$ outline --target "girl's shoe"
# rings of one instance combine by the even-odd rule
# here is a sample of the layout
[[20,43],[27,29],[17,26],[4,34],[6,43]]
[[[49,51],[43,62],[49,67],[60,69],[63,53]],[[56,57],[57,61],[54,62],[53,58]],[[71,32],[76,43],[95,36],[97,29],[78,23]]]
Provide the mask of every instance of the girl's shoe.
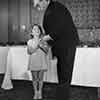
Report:
[[36,96],[35,97],[34,95],[33,100],[38,100]]
[[42,95],[41,91],[38,91],[38,92],[37,96],[38,100],[42,100]]
[[38,98],[38,93],[37,91],[34,95],[33,100],[37,100]]

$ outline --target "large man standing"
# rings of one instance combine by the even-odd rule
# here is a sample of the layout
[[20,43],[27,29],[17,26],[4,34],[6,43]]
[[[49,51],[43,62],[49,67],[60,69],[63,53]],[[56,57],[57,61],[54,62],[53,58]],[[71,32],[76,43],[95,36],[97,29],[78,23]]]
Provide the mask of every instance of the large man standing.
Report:
[[77,30],[73,22],[72,17],[70,13],[67,8],[63,5],[56,1],[48,0],[33,0],[34,2],[34,6],[38,8],[38,10],[43,10],[45,11],[43,21],[43,27],[46,33],[46,35],[43,39],[43,40],[48,42],[48,43],[52,48],[53,56],[56,56],[58,60],[57,67],[58,77],[59,83],[57,87],[56,96],[56,100],[68,100],[69,96],[69,89],[71,81],[73,68],[74,59],[75,55],[76,47],[79,41],[78,34],[77,35]]

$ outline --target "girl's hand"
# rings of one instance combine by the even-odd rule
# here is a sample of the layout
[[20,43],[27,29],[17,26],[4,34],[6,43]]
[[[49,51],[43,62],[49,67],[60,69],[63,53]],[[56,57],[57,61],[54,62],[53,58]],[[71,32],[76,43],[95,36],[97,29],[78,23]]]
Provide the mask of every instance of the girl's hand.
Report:
[[41,40],[39,46],[45,53],[48,53],[49,46],[48,45],[45,41]]

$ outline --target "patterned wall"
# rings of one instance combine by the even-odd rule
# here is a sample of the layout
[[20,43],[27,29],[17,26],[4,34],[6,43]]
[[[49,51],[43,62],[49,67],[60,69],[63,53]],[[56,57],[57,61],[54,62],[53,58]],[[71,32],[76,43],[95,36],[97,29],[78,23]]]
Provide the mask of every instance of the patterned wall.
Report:
[[75,23],[78,28],[88,28],[92,26],[100,27],[100,12],[99,14],[100,10],[100,0],[66,0],[66,4],[65,4],[69,9],[72,14],[73,18],[73,19]]
[[[78,33],[81,41],[94,41],[96,39],[100,39],[100,0],[57,0],[60,2],[64,4],[65,4],[65,6],[69,9],[71,13],[75,24],[78,30]],[[37,12],[33,7],[32,9],[32,23],[39,23],[43,22],[41,21],[42,19],[41,14],[43,13]],[[91,29],[93,28],[91,27],[95,27],[95,31]],[[93,31],[92,33],[90,32]]]

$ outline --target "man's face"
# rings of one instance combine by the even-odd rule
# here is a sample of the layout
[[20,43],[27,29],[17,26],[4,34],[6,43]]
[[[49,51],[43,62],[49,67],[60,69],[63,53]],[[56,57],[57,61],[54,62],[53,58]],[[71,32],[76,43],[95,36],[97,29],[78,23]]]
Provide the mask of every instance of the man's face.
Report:
[[48,5],[49,0],[33,0],[34,6],[35,7],[39,10],[45,10]]

